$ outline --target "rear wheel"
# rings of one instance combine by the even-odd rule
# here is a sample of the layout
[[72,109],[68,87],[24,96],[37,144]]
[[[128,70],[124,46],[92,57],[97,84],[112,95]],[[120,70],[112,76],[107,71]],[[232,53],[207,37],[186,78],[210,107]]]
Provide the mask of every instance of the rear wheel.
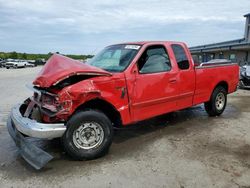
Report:
[[79,112],[72,116],[72,118],[68,121],[67,125],[67,129],[63,137],[63,144],[66,152],[72,157],[77,160],[89,159],[93,159],[102,156],[107,153],[112,142],[113,136],[113,128],[111,122],[106,115],[98,111],[91,110]]
[[219,86],[215,88],[209,101],[204,104],[206,112],[211,116],[218,116],[222,114],[225,109],[227,102],[227,93],[224,87],[220,86]]

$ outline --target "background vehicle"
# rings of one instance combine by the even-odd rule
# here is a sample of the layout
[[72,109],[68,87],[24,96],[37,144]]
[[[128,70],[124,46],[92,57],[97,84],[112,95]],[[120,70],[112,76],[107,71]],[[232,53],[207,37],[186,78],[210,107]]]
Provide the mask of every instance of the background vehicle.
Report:
[[242,88],[250,89],[250,64],[247,64],[241,67],[240,68],[240,76],[239,87]]
[[33,63],[27,62],[26,67],[34,67],[37,66]]
[[[37,169],[46,164],[53,157],[34,146],[25,147],[28,141],[23,135],[39,138],[48,139],[61,137],[66,152],[75,159],[79,160],[99,157],[107,153],[112,142],[114,126],[124,126],[156,116],[204,103],[205,109],[210,116],[218,116],[222,114],[226,106],[228,94],[236,91],[239,77],[239,65],[230,62],[204,63],[196,66],[186,45],[180,42],[138,42],[113,45],[107,47],[88,62],[84,63],[56,54],[51,57],[40,72],[30,88],[34,91],[34,95],[25,101],[22,105],[18,105],[13,108],[8,123],[9,133],[21,148],[23,157]],[[39,121],[35,117],[40,116]],[[39,153],[39,159],[35,155]]]
[[5,66],[6,60],[1,59],[0,62],[0,68],[6,67]]
[[7,62],[6,61],[5,66],[7,69],[12,68],[25,68],[29,63],[27,61],[23,60],[12,60]]

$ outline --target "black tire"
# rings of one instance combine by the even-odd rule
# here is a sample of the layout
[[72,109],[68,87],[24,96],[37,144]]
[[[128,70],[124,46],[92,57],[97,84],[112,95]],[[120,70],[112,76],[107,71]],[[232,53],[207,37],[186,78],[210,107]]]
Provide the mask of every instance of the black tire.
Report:
[[[221,86],[219,86],[215,88],[211,96],[210,101],[209,101],[205,103],[204,102],[204,106],[206,111],[209,115],[210,116],[217,116],[221,115],[224,111],[227,103],[227,92],[225,88]],[[219,98],[220,96],[224,97],[224,103],[220,103],[220,101],[217,101],[217,97]]]
[[[63,143],[66,153],[70,155],[72,158],[76,160],[93,159],[100,157],[106,154],[108,151],[112,142],[113,138],[113,127],[111,122],[107,116],[103,113],[98,111],[93,110],[89,110],[87,111],[80,111],[73,115],[67,123],[67,125],[66,123],[67,129],[64,134],[62,139]],[[86,123],[91,125],[91,123],[96,124],[94,123],[99,124],[103,132],[102,142],[98,145],[90,149],[80,148],[79,149],[80,146],[77,147],[77,142],[81,141],[81,139],[74,139],[76,138],[75,133],[81,125],[86,124]],[[87,133],[84,132],[85,138]],[[81,134],[79,132],[78,135],[82,135],[82,131]],[[91,130],[95,130],[97,129],[93,129]],[[91,135],[92,137],[92,133],[90,133]]]

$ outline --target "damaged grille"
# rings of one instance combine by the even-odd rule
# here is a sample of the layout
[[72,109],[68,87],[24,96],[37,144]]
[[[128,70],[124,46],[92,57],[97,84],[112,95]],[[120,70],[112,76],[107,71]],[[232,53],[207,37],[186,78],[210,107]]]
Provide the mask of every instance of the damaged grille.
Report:
[[32,99],[41,110],[41,111],[50,116],[52,116],[60,110],[60,106],[57,100],[57,96],[55,94],[47,92],[48,91],[38,90],[36,87],[33,95],[33,99]]
[[46,104],[51,105],[55,104],[55,97],[49,96],[51,95],[42,94],[41,99],[42,104]]
[[33,96],[28,99],[32,102],[29,102],[34,104],[32,108],[36,107],[39,111],[41,114],[42,119],[45,123],[46,122],[65,121],[64,115],[68,113],[70,111],[72,104],[71,98],[67,92],[61,93],[59,97],[56,90],[52,91],[32,86],[33,85],[27,85],[27,87],[33,91]]

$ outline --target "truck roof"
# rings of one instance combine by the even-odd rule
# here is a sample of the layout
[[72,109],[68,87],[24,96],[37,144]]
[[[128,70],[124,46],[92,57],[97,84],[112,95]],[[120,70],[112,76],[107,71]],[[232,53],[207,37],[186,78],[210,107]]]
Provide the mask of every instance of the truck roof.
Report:
[[133,44],[137,45],[152,44],[158,44],[169,43],[173,44],[171,43],[180,44],[186,44],[184,42],[170,41],[137,41],[135,42],[131,42],[117,43],[120,44]]

